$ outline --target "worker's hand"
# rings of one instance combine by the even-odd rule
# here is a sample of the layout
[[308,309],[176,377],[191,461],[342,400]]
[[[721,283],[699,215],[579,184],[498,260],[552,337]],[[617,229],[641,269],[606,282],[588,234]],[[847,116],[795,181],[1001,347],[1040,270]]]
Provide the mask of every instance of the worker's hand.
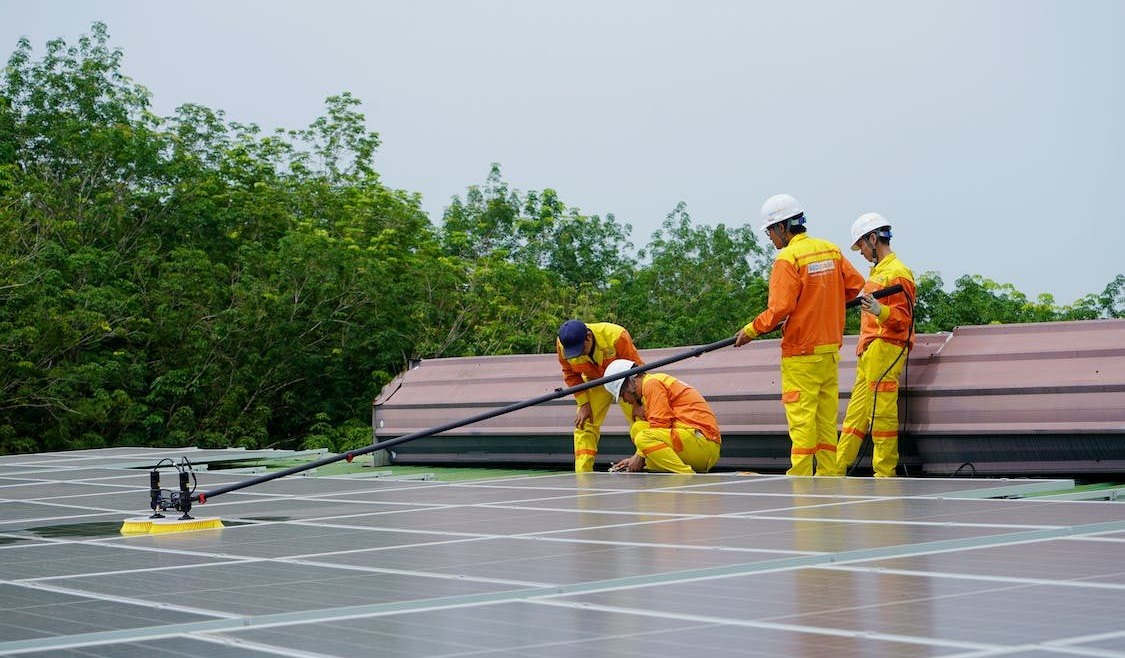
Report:
[[610,465],[610,472],[639,472],[643,470],[644,466],[644,456],[634,454],[633,456]]
[[735,337],[734,347],[739,347],[753,340],[753,336],[749,335],[742,329],[740,329]]
[[880,315],[881,309],[881,304],[870,294],[865,294],[860,297],[860,300],[862,311],[869,313],[877,317]]
[[643,421],[647,419],[644,407],[640,405],[633,407],[633,421]]
[[577,412],[575,423],[575,428],[581,428],[592,419],[592,411],[590,403],[588,402],[579,406]]

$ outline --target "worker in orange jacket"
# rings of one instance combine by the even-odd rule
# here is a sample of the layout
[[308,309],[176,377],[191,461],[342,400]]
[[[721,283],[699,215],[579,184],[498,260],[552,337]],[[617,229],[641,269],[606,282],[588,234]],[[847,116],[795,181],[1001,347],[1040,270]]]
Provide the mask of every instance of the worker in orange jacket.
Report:
[[[574,318],[563,323],[558,330],[557,353],[567,387],[577,386],[582,383],[603,377],[607,366],[614,360],[620,358],[644,364],[627,330],[619,325],[605,322],[587,324]],[[602,385],[574,394],[578,405],[574,433],[575,472],[591,472],[594,468],[603,421],[614,398]],[[619,404],[627,421],[631,422],[633,414],[631,405],[621,400]]]
[[[866,434],[870,428],[873,445],[872,464],[875,477],[894,477],[899,458],[898,445],[898,402],[899,380],[914,340],[913,306],[916,290],[913,274],[897,257],[890,247],[891,224],[879,213],[865,213],[854,222],[851,230],[852,250],[860,252],[873,266],[863,291],[861,329],[857,350],[857,375],[839,437],[837,457],[840,470],[845,472],[856,459]],[[870,293],[895,285],[901,285],[904,291],[875,300]]]
[[[636,451],[634,455],[612,465],[610,470],[634,472],[645,470],[688,474],[709,472],[720,457],[721,437],[716,416],[702,395],[694,388],[667,374],[652,372],[643,372],[605,383],[605,387],[614,398],[630,404],[633,410],[630,432]],[[638,364],[626,359],[616,359],[604,371],[607,377],[633,369]]]
[[833,243],[806,235],[804,211],[796,199],[785,193],[768,198],[761,209],[762,227],[778,250],[771,272],[767,307],[736,334],[734,346],[739,347],[781,325],[781,397],[784,404],[792,446],[790,475],[842,475],[837,462],[838,363],[844,328],[845,302],[855,297],[863,288],[864,278]]

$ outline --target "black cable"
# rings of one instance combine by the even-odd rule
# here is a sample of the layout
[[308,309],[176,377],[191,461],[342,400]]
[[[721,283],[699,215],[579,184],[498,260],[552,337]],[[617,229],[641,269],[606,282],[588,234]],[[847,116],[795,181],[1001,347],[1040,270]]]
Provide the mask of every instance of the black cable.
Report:
[[872,462],[873,460],[873,443],[872,430],[877,408],[878,385],[903,356],[907,350],[907,346],[904,344],[896,358],[879,377],[875,382],[876,385],[872,395],[872,410],[871,417],[855,459],[846,474],[850,477],[862,458],[863,451],[868,443],[868,439],[871,438],[872,450]]
[[[902,460],[902,440],[907,433],[909,413],[909,404],[906,402],[898,438],[899,456],[899,464],[902,468],[904,476],[909,477],[909,472]],[[908,345],[912,342],[916,336],[915,325],[915,303],[912,297],[904,291],[909,303],[911,311],[910,318],[910,327]],[[909,375],[909,358],[908,356],[904,366],[902,381],[902,385],[900,388],[900,397],[905,400],[908,391]]]
[[[850,477],[862,459],[863,452],[868,443],[868,439],[871,438],[872,454],[872,468],[874,468],[874,458],[873,454],[874,444],[872,433],[877,407],[877,397],[879,390],[878,385],[894,367],[907,351],[915,333],[914,310],[914,302],[910,295],[903,288],[902,293],[906,296],[910,309],[910,328],[907,339],[896,358],[879,377],[876,381],[872,397],[872,408],[871,417],[855,459],[847,470],[846,475]],[[904,364],[904,374],[903,381],[905,381],[909,358]],[[899,435],[904,434],[905,426]],[[901,463],[901,453],[899,462]]]
[[967,466],[972,470],[971,478],[976,476],[975,466],[970,462],[965,462],[958,467],[954,472],[950,474],[949,478],[955,477],[961,470]]
[[187,457],[183,456],[181,459],[181,465],[191,475],[192,485],[190,491],[193,495],[197,488],[197,477],[193,469],[193,465]]
[[[903,419],[901,423],[901,428],[898,439],[899,449],[899,462],[896,468],[901,465],[903,477],[910,477],[908,469],[902,459],[902,441],[906,434],[908,424],[909,412],[909,403],[904,403]],[[900,388],[900,397],[905,401],[907,390],[908,392],[909,362],[908,357],[904,367],[902,380],[903,384]],[[913,332],[913,317],[912,319],[912,334]]]

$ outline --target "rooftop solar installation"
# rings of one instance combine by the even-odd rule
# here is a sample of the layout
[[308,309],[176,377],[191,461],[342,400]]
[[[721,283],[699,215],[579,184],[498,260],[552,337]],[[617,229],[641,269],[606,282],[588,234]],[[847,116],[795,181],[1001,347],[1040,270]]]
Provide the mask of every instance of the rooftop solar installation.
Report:
[[[729,473],[690,476],[622,473],[559,474],[448,482],[372,477],[288,477],[218,496],[192,513],[222,517],[224,528],[156,535],[122,536],[122,519],[149,514],[147,473],[161,459],[186,454],[197,463],[239,461],[225,451],[119,449],[0,457],[0,654],[52,658],[128,657],[575,656],[902,656],[1063,658],[1069,656],[1125,657],[1125,505],[1119,502],[1067,500],[1073,481],[1044,479],[828,479]],[[197,474],[200,489],[238,481],[245,475],[212,469]]]

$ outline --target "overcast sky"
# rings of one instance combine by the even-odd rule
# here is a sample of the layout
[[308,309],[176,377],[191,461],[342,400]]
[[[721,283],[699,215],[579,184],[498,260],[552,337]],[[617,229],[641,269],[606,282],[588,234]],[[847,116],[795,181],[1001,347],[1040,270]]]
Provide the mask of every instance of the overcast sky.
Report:
[[[1048,292],[1061,305],[1098,291],[1125,269],[1125,0],[1112,0],[622,1],[607,0],[275,1],[0,0],[0,42],[6,60],[21,35],[30,38],[38,57],[51,37],[74,42],[95,20],[107,23],[112,45],[124,51],[124,72],[152,91],[154,111],[164,116],[189,101],[225,111],[229,120],[275,127],[302,128],[322,113],[324,98],[348,90],[362,101],[369,127],[383,138],[376,165],[387,185],[423,194],[424,207],[436,223],[450,199],[483,182],[493,161],[516,190],[554,188],[568,205],[633,225],[633,244],[642,247],[680,200],[697,224],[759,225],[759,207],[770,194],[789,192],[805,205],[811,234],[847,246],[851,221],[866,211],[880,211],[895,225],[893,247],[915,274],[936,270],[950,289],[958,276],[977,273],[1035,297]],[[868,265],[849,253],[864,273]]]

